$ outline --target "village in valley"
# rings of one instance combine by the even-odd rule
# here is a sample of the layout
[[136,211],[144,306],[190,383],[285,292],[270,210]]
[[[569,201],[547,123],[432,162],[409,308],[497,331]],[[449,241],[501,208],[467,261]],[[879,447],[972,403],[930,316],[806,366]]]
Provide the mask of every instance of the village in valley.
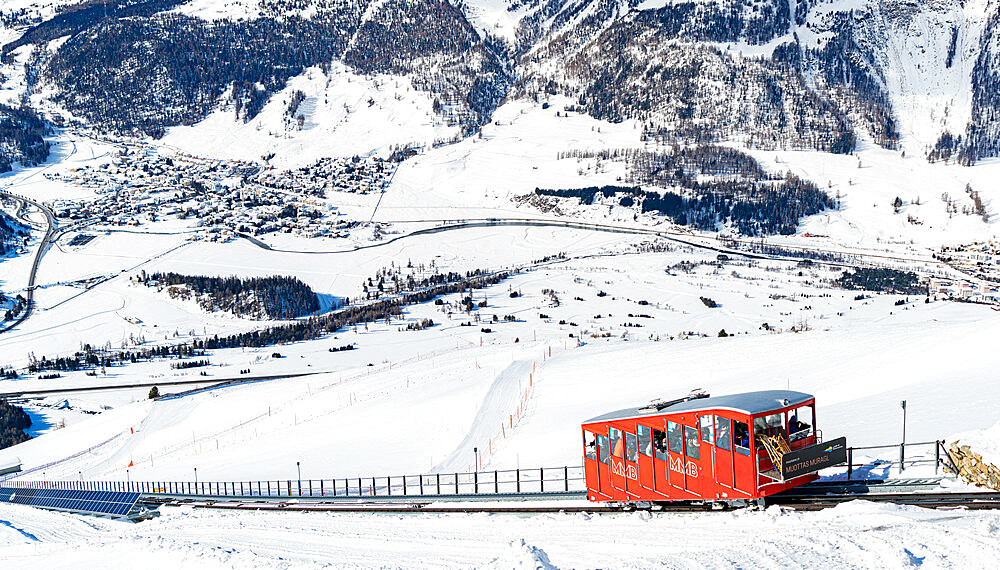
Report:
[[928,295],[937,298],[954,299],[963,301],[996,304],[1000,304],[1000,244],[991,240],[956,246],[944,246],[934,257],[971,278],[962,280],[931,278],[928,285]]
[[[248,161],[199,158],[185,154],[167,155],[140,144],[125,144],[109,163],[44,174],[50,180],[69,184],[92,193],[94,199],[56,200],[50,204],[57,218],[118,226],[141,226],[166,219],[193,220],[190,240],[227,241],[239,235],[257,236],[278,232],[309,238],[328,237],[346,237],[359,223],[346,217],[338,205],[338,196],[380,193],[388,186],[397,164],[374,156],[325,158],[311,165],[292,170],[280,170]],[[69,245],[86,245],[84,238]]]

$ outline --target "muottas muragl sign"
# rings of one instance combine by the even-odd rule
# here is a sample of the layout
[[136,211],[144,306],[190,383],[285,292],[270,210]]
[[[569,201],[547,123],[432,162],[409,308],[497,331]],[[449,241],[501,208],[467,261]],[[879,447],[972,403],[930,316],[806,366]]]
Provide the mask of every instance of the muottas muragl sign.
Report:
[[847,456],[846,438],[842,437],[828,442],[814,445],[785,453],[782,458],[782,477],[786,480],[846,462]]

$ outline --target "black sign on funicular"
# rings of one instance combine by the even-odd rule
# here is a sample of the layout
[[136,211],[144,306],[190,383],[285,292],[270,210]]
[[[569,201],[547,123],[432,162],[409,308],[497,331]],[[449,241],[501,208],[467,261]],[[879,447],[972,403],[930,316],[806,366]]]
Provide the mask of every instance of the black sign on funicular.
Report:
[[785,453],[782,458],[782,475],[783,479],[789,479],[847,462],[847,453],[846,436],[831,441],[806,447],[801,449]]

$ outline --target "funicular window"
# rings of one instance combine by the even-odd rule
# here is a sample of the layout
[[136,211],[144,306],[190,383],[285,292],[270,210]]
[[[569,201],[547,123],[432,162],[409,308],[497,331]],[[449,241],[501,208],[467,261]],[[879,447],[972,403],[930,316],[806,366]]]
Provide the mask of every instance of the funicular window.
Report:
[[652,456],[652,439],[651,428],[641,425],[637,425],[638,439],[638,453],[648,456]]
[[683,453],[683,436],[680,425],[674,422],[668,421],[668,448],[670,452],[681,454]]
[[585,458],[596,461],[598,457],[597,454],[597,435],[588,431],[584,431],[584,438]]
[[712,420],[713,416],[700,416],[700,432],[701,440],[709,444],[713,443]]
[[716,446],[721,449],[726,450],[730,450],[730,420],[724,417],[716,416],[715,418],[716,432]]
[[622,432],[615,428],[610,428],[609,432],[610,434],[611,453],[616,457],[622,458],[624,455],[622,436]]
[[[784,415],[781,413],[760,417],[754,418],[754,432],[757,437],[764,436],[772,436],[784,435]],[[758,447],[763,444],[758,440]]]
[[625,442],[626,460],[633,462],[638,462],[637,451],[637,440],[636,435],[628,432],[624,433]]
[[750,455],[749,427],[747,423],[733,420],[733,428],[734,450],[739,453],[745,455]]
[[610,464],[609,444],[608,437],[604,435],[598,435],[598,444],[599,458],[600,462],[606,464]]
[[665,432],[654,429],[653,432],[653,443],[655,458],[666,461],[667,457],[667,445]]
[[789,441],[795,441],[807,437],[813,430],[809,422],[811,422],[813,417],[813,409],[811,405],[800,407],[790,412],[788,427]]
[[699,450],[700,450],[698,434],[698,429],[684,425],[684,429],[686,444],[686,455],[693,459],[699,459]]

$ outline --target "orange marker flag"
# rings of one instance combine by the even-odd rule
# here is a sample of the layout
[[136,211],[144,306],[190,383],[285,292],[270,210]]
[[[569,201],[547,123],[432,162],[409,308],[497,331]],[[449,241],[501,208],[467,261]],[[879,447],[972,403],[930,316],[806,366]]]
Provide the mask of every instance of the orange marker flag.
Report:
[[134,464],[132,460],[130,460],[130,462],[128,466],[129,467],[134,467]]

